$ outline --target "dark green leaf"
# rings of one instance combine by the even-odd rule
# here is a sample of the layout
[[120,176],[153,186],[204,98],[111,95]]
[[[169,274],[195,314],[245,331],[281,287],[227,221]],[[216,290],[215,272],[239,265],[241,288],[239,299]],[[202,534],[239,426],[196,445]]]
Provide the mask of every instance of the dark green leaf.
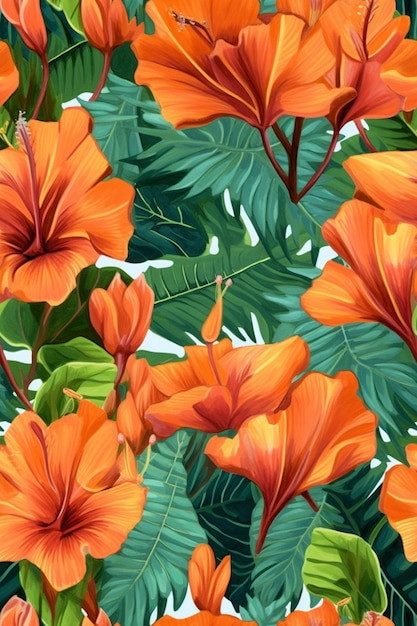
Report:
[[94,92],[100,77],[103,65],[103,55],[97,50],[91,47],[89,43],[85,41],[81,41],[76,43],[71,47],[50,58],[50,81],[53,86],[56,95],[60,102],[65,102],[70,100],[82,93],[87,92]]

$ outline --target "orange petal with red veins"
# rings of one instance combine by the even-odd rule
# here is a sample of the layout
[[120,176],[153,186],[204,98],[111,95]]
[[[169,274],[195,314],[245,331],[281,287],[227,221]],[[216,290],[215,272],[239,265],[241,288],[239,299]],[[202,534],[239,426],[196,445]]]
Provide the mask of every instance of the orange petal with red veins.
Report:
[[289,615],[282,621],[278,622],[277,626],[340,626],[340,618],[336,608],[331,602],[325,599],[322,605],[308,611],[304,611],[296,610]]

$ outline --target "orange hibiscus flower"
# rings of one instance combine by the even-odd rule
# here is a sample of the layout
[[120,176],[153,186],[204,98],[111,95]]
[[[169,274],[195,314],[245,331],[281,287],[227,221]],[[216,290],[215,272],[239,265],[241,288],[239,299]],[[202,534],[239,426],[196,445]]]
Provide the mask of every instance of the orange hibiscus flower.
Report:
[[406,447],[406,456],[410,467],[400,464],[389,469],[385,475],[380,498],[379,508],[386,515],[391,526],[400,534],[403,544],[405,556],[410,562],[417,562],[417,444],[411,444]]
[[313,27],[318,21],[321,16],[336,0],[297,0],[297,3],[292,0],[277,0],[276,5],[279,12],[292,15],[295,15],[304,21],[308,29]]
[[138,26],[135,17],[129,21],[127,11],[125,6],[121,0],[82,0],[81,5],[81,17],[86,37],[91,45],[102,52],[104,55],[111,53],[118,47],[125,43],[130,42],[143,33],[144,24]]
[[77,414],[66,415],[47,427],[35,413],[27,411],[16,417],[5,435],[6,445],[0,446],[0,528],[1,532],[0,561],[17,561],[26,559],[39,567],[52,587],[58,591],[71,587],[82,580],[86,570],[85,557],[87,553],[100,560],[119,550],[128,533],[141,519],[147,490],[140,486],[137,476],[131,476],[132,465],[127,449],[120,456],[117,425],[108,419],[104,411],[88,401],[81,401]]
[[151,423],[157,437],[169,437],[177,430],[184,427],[199,429],[205,432],[220,432],[227,429],[238,429],[244,420],[251,416],[264,412],[273,412],[285,398],[294,378],[307,367],[309,356],[308,345],[299,337],[292,337],[280,343],[242,347],[233,349],[230,340],[226,339],[215,345],[203,346],[194,346],[186,348],[187,361],[165,364],[152,368],[151,379],[154,386],[169,399],[148,406],[145,416]]
[[0,42],[0,107],[8,99],[17,88],[19,84],[19,73],[14,63],[12,55],[8,44],[4,42]]
[[258,15],[260,7],[258,0],[220,2],[216,0],[193,0],[192,5],[184,0],[149,0],[146,9],[155,26],[155,35],[141,35],[131,46],[139,61],[135,82],[149,86],[161,107],[164,117],[178,129],[207,123],[221,116],[229,115],[240,118],[263,132],[285,114],[307,117],[326,115],[334,101],[351,97],[351,91],[331,87],[323,79],[334,63],[334,58],[325,43],[320,28],[310,37],[303,39],[304,21],[293,15],[277,14],[265,24]]
[[404,39],[409,28],[410,20],[408,16],[393,17],[396,8],[394,0],[385,0],[381,2],[374,0],[347,0],[343,2],[335,2],[323,15],[320,22],[328,44],[334,55],[336,61],[335,68],[326,77],[332,87],[349,87],[356,90],[356,97],[347,103],[335,102],[328,117],[335,128],[339,129],[349,121],[364,118],[385,118],[393,116],[402,110],[411,110],[417,106],[417,71],[415,60],[417,53],[417,42]]
[[308,611],[295,610],[283,620],[278,622],[277,626],[340,626],[340,618],[336,607],[329,601],[325,599],[321,606],[315,608]]
[[[417,199],[417,150],[402,152],[397,151],[358,155],[349,158],[342,164],[353,180],[356,186],[355,196],[384,210],[384,215],[390,220],[397,222],[406,222],[417,226],[417,214],[415,210],[415,206]],[[383,186],[380,181],[384,181]]]
[[28,302],[46,301],[53,306],[63,302],[76,285],[76,278],[81,269],[96,262],[101,253],[123,260],[127,255],[127,244],[133,232],[130,214],[134,196],[134,188],[118,178],[103,181],[111,172],[111,167],[91,135],[92,120],[88,113],[80,108],[65,109],[59,122],[46,122],[30,121],[28,126],[22,121],[18,121],[19,149],[8,148],[0,152],[0,201],[2,208],[0,216],[0,292]]
[[413,308],[417,299],[416,265],[417,253],[416,240],[417,228],[408,224],[395,225],[385,220],[382,211],[362,201],[354,200],[344,204],[334,218],[327,221],[323,227],[323,236],[332,248],[348,263],[350,268],[333,261],[327,262],[320,277],[313,281],[312,287],[301,297],[301,305],[309,315],[323,324],[332,326],[355,322],[380,322],[398,334],[407,343],[415,358],[417,358],[417,339],[412,328]]
[[340,372],[334,378],[317,373],[306,374],[294,387],[289,407],[273,414],[256,416],[245,421],[234,438],[214,437],[208,442],[205,452],[210,459],[223,470],[245,476],[257,484],[263,495],[264,507],[255,553],[260,552],[271,523],[288,502],[299,495],[303,495],[315,508],[307,491],[313,487],[329,483],[346,474],[360,464],[372,459],[376,451],[376,416],[368,410],[356,394],[358,383],[352,372]]
[[0,613],[0,626],[39,626],[39,619],[35,610],[31,604],[23,600],[17,596],[12,596],[3,607]]

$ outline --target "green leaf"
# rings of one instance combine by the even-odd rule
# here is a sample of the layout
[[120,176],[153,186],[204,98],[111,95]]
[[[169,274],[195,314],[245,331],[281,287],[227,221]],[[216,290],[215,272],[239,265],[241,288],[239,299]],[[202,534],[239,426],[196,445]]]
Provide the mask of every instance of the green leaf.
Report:
[[75,289],[61,305],[52,308],[48,318],[46,326],[42,322],[45,309],[45,303],[36,303],[30,304],[11,299],[0,306],[0,335],[11,347],[23,347],[32,349],[36,344],[41,326],[42,326],[42,344],[62,344],[79,337],[84,337],[91,340],[97,344],[102,345],[101,340],[90,323],[88,311],[88,301],[93,289],[99,287],[106,289],[117,271],[121,274],[123,280],[127,285],[133,280],[120,268],[99,268],[91,266],[82,270],[77,279],[77,285]]
[[232,571],[231,580],[225,596],[232,602],[236,610],[246,603],[246,596],[251,586],[251,574],[254,564],[250,548],[249,533],[254,502],[250,481],[243,477],[220,470],[204,455],[204,448],[210,436],[204,433],[192,431],[191,439],[184,461],[188,474],[188,494],[197,513],[199,522],[207,534],[209,543],[214,551],[218,563],[226,555],[231,554]]
[[59,53],[50,59],[50,81],[53,86],[56,95],[60,102],[65,102],[74,98],[84,92],[94,92],[100,77],[103,64],[103,55],[86,41],[82,41],[75,43],[69,48]]
[[84,34],[84,32],[81,17],[81,4],[80,0],[47,0],[54,8],[63,12],[65,16],[72,28],[80,34]]
[[190,211],[186,203],[175,203],[166,195],[164,187],[158,186],[151,187],[143,186],[137,190],[133,216],[134,218],[135,232],[129,244],[129,262],[141,262],[161,257],[165,255],[196,256],[203,253],[207,244],[207,240],[193,215]]
[[102,407],[107,396],[113,388],[117,370],[116,366],[109,363],[74,362],[62,366],[56,369],[37,392],[34,405],[34,409],[48,424],[63,415],[74,411],[74,400],[63,393],[63,388],[68,388],[79,393],[85,398]]
[[[294,610],[299,601],[303,587],[303,582],[301,573],[306,550],[311,541],[312,534],[315,528],[332,524],[335,513],[333,509],[328,505],[321,489],[311,490],[311,494],[315,502],[320,503],[319,510],[315,513],[305,500],[299,497],[291,501],[276,518],[269,530],[263,547],[260,553],[255,556],[255,566],[252,573],[252,583],[253,593],[263,605],[268,606],[281,598],[283,603],[279,605],[282,612],[275,615],[275,623],[284,617],[286,605],[290,602]],[[251,542],[253,549],[259,533],[259,529],[263,508],[263,500],[260,498],[254,510],[251,531]]]
[[45,368],[48,374],[52,374],[59,367],[74,361],[89,363],[114,363],[114,358],[98,345],[82,337],[77,337],[63,344],[43,345],[38,354],[38,360]]
[[[309,194],[296,206],[290,202],[287,191],[266,156],[259,133],[256,129],[235,118],[222,118],[202,127],[176,131],[159,115],[157,106],[151,102],[145,102],[142,111],[142,122],[139,129],[145,148],[135,159],[142,167],[139,183],[153,184],[164,183],[169,179],[177,181],[170,186],[174,190],[183,190],[188,199],[209,191],[215,198],[227,188],[233,199],[242,203],[264,244],[269,240],[283,242],[286,228],[290,225],[296,239],[307,232],[313,241],[313,249],[322,244],[320,225],[328,217],[333,215],[337,206],[347,197],[341,199],[328,192],[321,204],[309,205]],[[330,140],[328,123],[322,119],[306,121],[304,130],[298,167],[300,190],[318,168],[325,156]],[[271,133],[270,141],[279,161],[286,167],[286,153]],[[283,129],[289,137],[292,132],[292,120],[283,120]],[[148,146],[144,142],[148,136]]]
[[[80,104],[94,117],[93,135],[112,166],[114,175],[130,182],[134,182],[138,174],[138,169],[136,165],[123,161],[141,150],[141,142],[135,126],[137,122],[138,109],[141,105],[143,97],[143,88],[113,74],[109,74],[106,84],[106,91],[101,93],[99,99],[93,102],[79,100]],[[97,82],[92,82],[90,90],[95,88]],[[102,63],[98,62],[100,68]]]
[[19,575],[19,562],[0,562],[0,610],[12,596],[16,595],[23,596],[23,591],[20,584]]
[[417,563],[411,563],[405,558],[401,540],[397,533],[393,530],[379,510],[379,502],[382,478],[386,468],[386,463],[382,463],[378,466],[370,468],[369,464],[361,466],[348,475],[324,488],[327,493],[328,502],[339,514],[341,522],[334,525],[337,530],[355,533],[370,543],[377,554],[382,568],[382,578],[388,597],[388,607],[385,613],[394,623],[403,626],[415,626],[417,618]]
[[277,308],[277,316],[281,322],[274,336],[274,340],[280,340],[290,335],[300,335],[308,342],[311,353],[309,369],[321,371],[332,375],[341,370],[352,370],[358,378],[360,385],[360,394],[368,407],[378,415],[379,425],[387,434],[390,440],[384,443],[384,450],[401,460],[405,458],[404,447],[411,441],[407,429],[415,427],[415,407],[417,403],[417,367],[408,348],[398,336],[381,324],[365,323],[331,327],[322,325],[309,317],[300,306],[299,297],[300,289],[291,286],[285,295],[276,295],[273,299]]
[[382,583],[379,562],[377,556],[368,543],[358,536],[329,529],[318,528],[313,531],[311,544],[307,549],[302,573],[304,582],[308,590],[320,597],[324,597],[336,603],[350,596],[350,601],[344,608],[354,623],[359,624],[367,611],[374,611],[378,613],[383,613],[387,605],[387,597]]
[[243,620],[248,621],[255,621],[258,626],[277,626],[277,615],[284,616],[286,612],[286,603],[284,598],[280,598],[268,605],[264,604],[258,597],[247,597],[246,607],[241,607],[240,613]]
[[[277,326],[277,308],[273,302],[278,284],[287,285],[288,281],[306,287],[310,283],[307,279],[289,271],[285,265],[289,263],[284,254],[277,251],[273,260],[260,243],[255,246],[231,246],[227,249],[219,242],[219,254],[190,258],[164,257],[173,261],[173,266],[165,268],[148,268],[146,275],[147,281],[155,292],[155,306],[152,324],[152,329],[157,333],[181,345],[195,343],[189,334],[199,338],[201,327],[214,303],[215,283],[216,275],[221,274],[225,279],[233,278],[233,286],[229,289],[225,298],[223,324],[239,338],[256,341],[258,325],[260,334],[265,342],[270,342]],[[289,238],[287,244],[291,252],[296,248],[294,238]],[[305,255],[301,255],[296,262],[305,265]]]
[[[206,541],[206,536],[198,522],[196,514],[186,494],[186,473],[181,461],[187,446],[189,437],[185,432],[178,432],[174,436],[152,448],[151,462],[145,474],[144,485],[149,489],[142,519],[129,535],[120,552],[105,559],[100,604],[107,613],[113,622],[117,621],[123,624],[148,624],[153,609],[158,608],[158,617],[163,614],[168,596],[173,593],[174,610],[178,609],[182,603],[186,594],[188,582],[187,572],[189,559],[195,546]],[[138,463],[139,469],[143,463],[143,456]]]

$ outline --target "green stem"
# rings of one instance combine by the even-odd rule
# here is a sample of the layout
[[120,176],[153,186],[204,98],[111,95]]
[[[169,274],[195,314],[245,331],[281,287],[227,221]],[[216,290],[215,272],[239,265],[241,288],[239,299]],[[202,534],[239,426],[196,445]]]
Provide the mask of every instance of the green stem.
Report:
[[379,533],[386,524],[387,520],[385,515],[381,517],[381,518],[372,531],[369,537],[368,542],[371,547],[372,547]]
[[31,366],[29,370],[28,374],[24,382],[24,393],[27,394],[31,383],[35,377],[37,364],[37,359],[38,353],[43,344],[46,333],[47,326],[47,322],[53,307],[47,303],[45,303],[44,309],[41,320],[40,325],[39,333],[34,346],[32,350],[32,357]]

